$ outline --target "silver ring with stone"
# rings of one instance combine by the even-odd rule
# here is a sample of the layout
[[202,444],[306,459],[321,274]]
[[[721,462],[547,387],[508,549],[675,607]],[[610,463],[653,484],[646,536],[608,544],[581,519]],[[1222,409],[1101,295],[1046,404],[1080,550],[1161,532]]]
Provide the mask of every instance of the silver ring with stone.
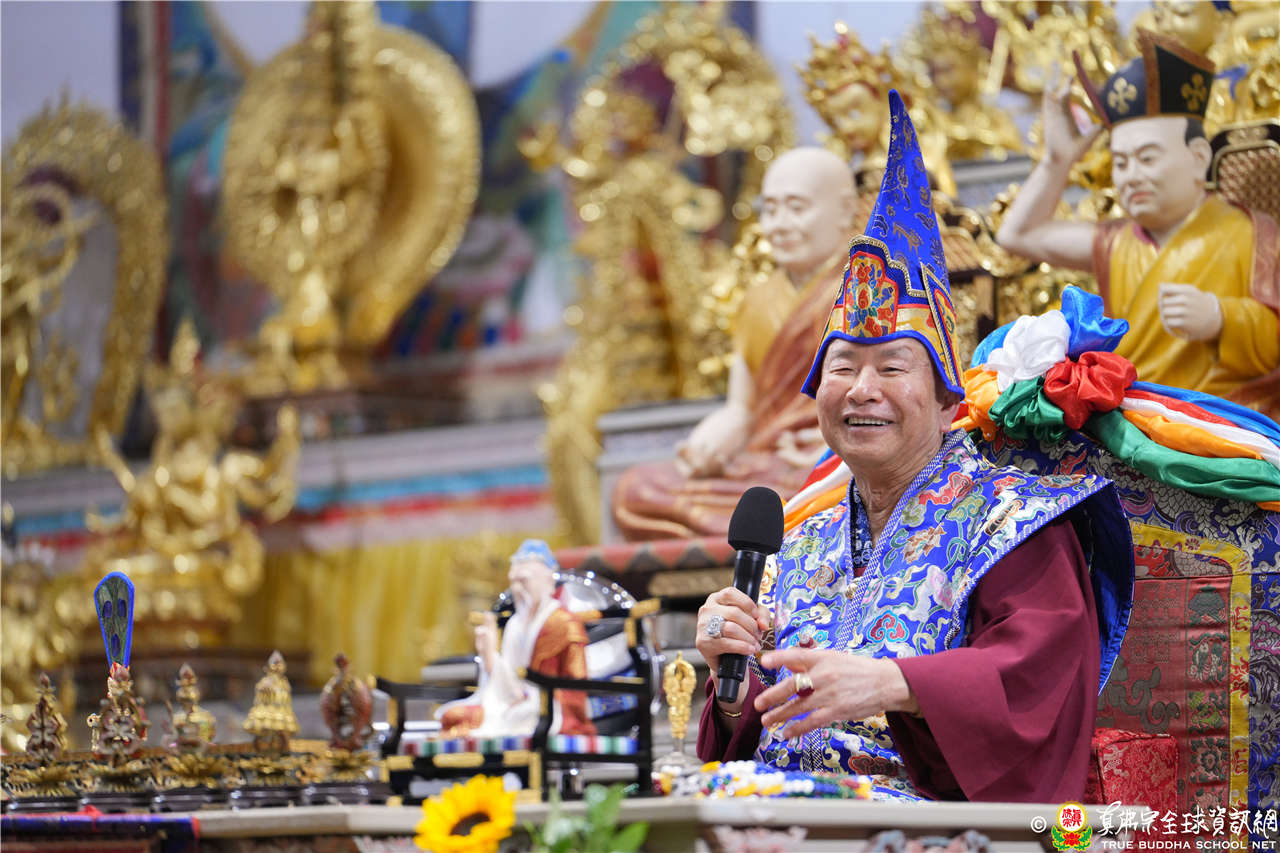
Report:
[[725,620],[722,615],[716,614],[709,617],[705,628],[705,632],[708,637],[712,639],[719,639],[722,635],[722,631]]

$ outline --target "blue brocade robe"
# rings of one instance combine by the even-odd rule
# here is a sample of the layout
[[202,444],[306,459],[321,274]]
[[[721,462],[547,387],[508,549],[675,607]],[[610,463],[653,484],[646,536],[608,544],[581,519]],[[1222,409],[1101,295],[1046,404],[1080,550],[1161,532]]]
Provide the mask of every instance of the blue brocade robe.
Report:
[[[778,649],[803,644],[876,657],[906,658],[961,647],[968,637],[970,597],[979,581],[996,562],[1056,518],[1069,514],[1089,566],[1098,619],[1101,665],[1099,688],[1104,684],[1122,640],[1132,601],[1133,563],[1127,523],[1110,482],[1093,476],[1037,476],[1012,468],[997,468],[978,454],[965,434],[953,431],[931,463],[911,483],[872,549],[867,521],[853,483],[843,502],[804,521],[787,535],[778,556],[767,565],[759,601],[774,614],[774,644]],[[883,715],[865,720],[840,722],[789,741],[778,740],[775,731],[763,730],[755,758],[780,768],[873,775],[879,797],[918,797]],[[755,675],[768,686],[790,673],[765,670],[752,660]]]

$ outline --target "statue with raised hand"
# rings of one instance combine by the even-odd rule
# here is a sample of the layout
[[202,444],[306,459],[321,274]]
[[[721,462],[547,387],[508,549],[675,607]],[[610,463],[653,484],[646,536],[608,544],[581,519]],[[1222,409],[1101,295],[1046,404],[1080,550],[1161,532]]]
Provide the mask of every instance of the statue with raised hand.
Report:
[[1213,155],[1202,125],[1214,70],[1212,62],[1173,39],[1142,31],[1138,40],[1143,54],[1110,76],[1100,93],[1080,68],[1080,79],[1109,132],[1113,182],[1127,218],[1094,223],[1053,219],[1054,210],[1066,186],[1068,173],[1102,128],[1081,128],[1071,113],[1066,85],[1047,86],[1044,98],[1045,154],[1009,209],[996,238],[1002,247],[1033,259],[1095,274],[1110,315],[1127,320],[1131,329],[1115,352],[1133,361],[1142,380],[1210,393],[1250,405],[1275,417],[1280,411],[1280,258],[1275,221],[1261,212],[1240,209],[1205,189],[1205,176]]

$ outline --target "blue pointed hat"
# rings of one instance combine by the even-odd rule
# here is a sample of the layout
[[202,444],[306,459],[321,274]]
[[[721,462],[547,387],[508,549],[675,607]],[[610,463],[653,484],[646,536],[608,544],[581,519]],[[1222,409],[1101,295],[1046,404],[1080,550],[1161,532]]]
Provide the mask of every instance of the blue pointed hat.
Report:
[[842,282],[812,366],[801,392],[815,397],[826,349],[837,338],[855,343],[879,343],[910,337],[924,345],[948,389],[963,395],[955,337],[956,323],[939,229],[933,208],[927,175],[912,122],[897,90],[889,91],[891,122],[890,144],[881,188],[864,234],[853,238]]
[[512,563],[519,561],[532,560],[541,562],[553,571],[558,571],[560,567],[551,550],[545,541],[538,539],[525,539],[510,559]]

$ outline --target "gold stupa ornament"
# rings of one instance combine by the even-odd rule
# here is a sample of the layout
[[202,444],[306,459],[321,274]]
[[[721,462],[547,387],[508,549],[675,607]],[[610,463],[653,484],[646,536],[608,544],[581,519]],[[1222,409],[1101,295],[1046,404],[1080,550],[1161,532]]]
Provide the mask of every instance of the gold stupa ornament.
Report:
[[86,554],[84,575],[96,577],[114,569],[138,581],[136,623],[151,644],[190,648],[222,643],[229,626],[239,617],[239,601],[258,587],[262,574],[263,548],[252,526],[241,519],[240,504],[259,511],[268,522],[280,519],[292,508],[296,494],[295,470],[299,452],[297,413],[287,405],[278,412],[276,439],[264,455],[226,448],[241,398],[235,385],[227,379],[203,376],[197,365],[199,346],[192,325],[184,320],[173,343],[167,365],[149,365],[144,379],[157,427],[149,469],[136,477],[100,429],[96,447],[104,464],[113,471],[127,497],[122,514],[112,519],[90,514],[89,528],[108,536]]
[[298,732],[298,723],[293,709],[291,686],[286,674],[287,666],[280,652],[276,650],[269,656],[263,675],[256,684],[253,704],[243,725],[244,730],[253,735],[255,747],[259,752],[272,753],[288,752],[289,738]]
[[[163,289],[167,254],[166,203],[158,157],[149,147],[101,111],[82,105],[71,106],[65,99],[27,122],[4,152],[0,183],[0,302],[3,318],[0,327],[0,438],[4,446],[3,471],[7,477],[85,461],[91,454],[90,438],[99,429],[116,436],[123,427],[136,389],[139,366],[144,362]],[[79,260],[86,232],[99,223],[112,229],[117,251],[113,292],[95,297],[63,292],[66,279]],[[88,299],[108,302],[100,352],[86,351],[83,341],[55,330],[80,328]]]
[[339,385],[349,381],[347,366],[380,341],[401,311],[451,256],[463,234],[478,188],[480,152],[478,115],[468,83],[448,55],[413,33],[379,24],[373,2],[312,3],[303,40],[255,71],[246,84],[228,130],[222,212],[231,251],[277,295],[282,307],[260,330],[253,392],[273,392]]

